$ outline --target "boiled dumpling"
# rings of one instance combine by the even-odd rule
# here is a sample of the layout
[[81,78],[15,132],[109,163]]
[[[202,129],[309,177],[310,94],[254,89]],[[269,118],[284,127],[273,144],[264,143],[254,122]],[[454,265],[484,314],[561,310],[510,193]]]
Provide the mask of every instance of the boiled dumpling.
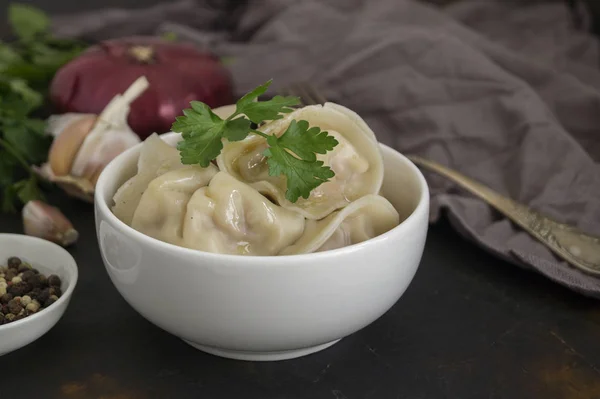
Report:
[[281,251],[279,255],[288,255],[318,252],[340,248],[362,242],[380,235],[399,225],[399,214],[390,202],[382,196],[376,195],[366,195],[339,211],[333,213],[320,221],[307,220],[305,230],[302,236],[297,242]]
[[352,119],[352,121],[360,126],[362,132],[374,142],[377,143],[377,139],[375,134],[373,131],[361,117],[357,113],[353,111],[348,108],[338,104],[329,102],[324,105],[330,108],[343,114]]
[[178,150],[164,142],[157,134],[152,134],[143,143],[139,154],[137,169],[137,173],[123,184],[117,191],[113,197],[114,205],[112,208],[113,213],[123,222],[130,225],[135,211],[138,206],[141,197],[151,181],[157,177],[167,172],[184,166],[180,160],[180,155]]
[[301,215],[274,204],[254,189],[224,172],[218,172],[208,186],[197,190],[188,203],[183,227],[183,245],[190,248],[213,253],[247,255],[276,255],[279,251],[295,242],[303,234],[305,219]]
[[317,154],[317,159],[321,160],[335,172],[335,177],[322,184],[312,191],[308,199],[300,198],[293,204],[285,198],[286,181],[284,176],[269,176],[267,162],[263,153],[267,146],[265,138],[252,134],[242,141],[234,142],[225,142],[224,148],[217,160],[220,169],[249,184],[261,193],[274,199],[276,203],[287,209],[294,210],[308,219],[316,220],[321,219],[333,212],[366,195],[379,193],[383,179],[383,159],[374,134],[358,115],[340,105],[328,103],[323,106],[319,105],[308,106],[297,110],[279,119],[264,125],[258,129],[267,134],[282,135],[292,120],[307,120],[311,126],[318,126],[336,138],[339,143],[333,150],[323,154]]
[[219,170],[211,163],[206,169],[196,165],[182,167],[163,174],[151,181],[142,196],[132,218],[131,227],[144,234],[162,241],[177,245],[182,245],[183,235],[183,222],[189,200],[198,189],[207,185]]

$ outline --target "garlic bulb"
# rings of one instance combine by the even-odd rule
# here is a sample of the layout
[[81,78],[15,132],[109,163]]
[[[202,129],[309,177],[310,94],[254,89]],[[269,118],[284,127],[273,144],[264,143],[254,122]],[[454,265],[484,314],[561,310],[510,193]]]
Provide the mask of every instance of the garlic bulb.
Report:
[[116,95],[106,106],[100,115],[71,113],[49,117],[47,131],[55,137],[48,155],[48,162],[36,170],[45,178],[59,185],[69,194],[93,203],[94,187],[99,176],[106,165],[119,154],[137,144],[141,141],[127,123],[131,103],[141,95],[149,86],[148,80],[142,76],[135,81],[123,94]]
[[75,243],[78,239],[79,235],[71,223],[60,210],[41,201],[40,200],[30,201],[22,208],[22,214],[24,230],[25,234],[45,239],[56,243],[65,247]]

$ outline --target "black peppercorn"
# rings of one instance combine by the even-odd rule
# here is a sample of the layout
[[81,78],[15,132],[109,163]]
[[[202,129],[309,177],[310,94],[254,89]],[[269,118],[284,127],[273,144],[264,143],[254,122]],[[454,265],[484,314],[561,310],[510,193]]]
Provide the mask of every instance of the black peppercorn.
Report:
[[27,263],[21,263],[18,267],[18,272],[21,273],[26,271],[31,270],[32,266]]
[[49,293],[51,296],[54,295],[58,297],[60,297],[62,294],[62,292],[60,288],[55,286],[49,288]]
[[42,291],[38,294],[36,299],[42,304],[44,304],[48,299],[50,297],[49,288],[44,288],[46,289],[40,290]]
[[12,280],[16,275],[17,277],[17,273],[15,269],[10,269],[6,272],[5,276],[5,280],[8,282]]
[[57,300],[56,296],[51,296],[44,302],[43,306],[46,308],[52,305]]
[[34,288],[26,295],[28,295],[33,299],[37,299],[39,295],[41,292],[41,288]]
[[8,263],[8,267],[0,266],[0,272],[2,288],[4,294],[0,296],[0,324],[7,324],[13,321],[25,318],[52,305],[62,296],[61,279],[56,275],[49,275],[48,277],[32,267],[29,263],[23,261],[16,257],[10,257]]
[[8,304],[9,301],[13,299],[14,296],[8,292],[0,297],[0,304]]
[[7,263],[9,268],[13,269],[17,269],[21,264],[22,262],[20,258],[16,257],[9,257]]
[[23,306],[20,303],[20,302],[14,299],[12,299],[8,304],[8,308],[11,314],[17,315],[23,310]]
[[7,291],[14,296],[22,296],[26,294],[31,291],[32,288],[30,284],[24,281],[20,281],[22,282],[15,283],[7,287]]
[[27,281],[34,288],[43,288],[47,286],[47,279],[44,275],[40,274],[36,274],[24,281]]
[[47,279],[50,286],[60,287],[61,286],[61,282],[60,278],[56,275],[49,275]]
[[37,275],[31,270],[28,270],[24,271],[21,277],[22,280],[25,281],[29,282],[28,280],[32,277]]

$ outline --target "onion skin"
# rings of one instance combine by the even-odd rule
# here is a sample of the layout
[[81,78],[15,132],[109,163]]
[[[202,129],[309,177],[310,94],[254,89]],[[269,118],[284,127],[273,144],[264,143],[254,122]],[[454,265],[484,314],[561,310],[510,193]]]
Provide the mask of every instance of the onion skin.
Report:
[[154,132],[160,133],[169,132],[176,116],[182,115],[183,109],[188,108],[191,101],[202,101],[212,108],[233,103],[234,99],[231,75],[216,56],[199,50],[191,44],[169,42],[153,37],[131,37],[106,41],[90,48],[78,57],[62,67],[55,75],[50,87],[50,99],[59,113],[71,112],[100,114],[109,101],[117,94],[124,92],[139,76],[146,76],[151,86],[140,97],[132,103],[128,123],[132,129],[142,140]]

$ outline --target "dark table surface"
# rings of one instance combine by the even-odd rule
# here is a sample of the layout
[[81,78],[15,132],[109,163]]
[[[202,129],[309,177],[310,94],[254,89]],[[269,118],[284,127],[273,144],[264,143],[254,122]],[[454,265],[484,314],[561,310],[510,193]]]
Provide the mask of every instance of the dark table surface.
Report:
[[[70,251],[78,262],[80,277],[70,305],[64,316],[50,332],[30,345],[0,358],[0,399],[57,398],[72,399],[219,398],[329,398],[333,399],[442,398],[489,398],[600,399],[600,307],[598,302],[577,295],[537,275],[496,259],[459,237],[445,222],[431,227],[421,266],[408,290],[390,311],[370,326],[344,339],[329,349],[307,357],[283,362],[259,363],[228,360],[204,354],[146,321],[123,300],[111,283],[102,263],[97,244],[91,205],[56,195],[51,199],[67,214],[81,234],[81,239]],[[0,232],[23,232],[19,215],[0,215]],[[34,2],[51,11],[67,11],[69,1],[59,2]],[[107,5],[136,3],[120,1],[103,1]]]

